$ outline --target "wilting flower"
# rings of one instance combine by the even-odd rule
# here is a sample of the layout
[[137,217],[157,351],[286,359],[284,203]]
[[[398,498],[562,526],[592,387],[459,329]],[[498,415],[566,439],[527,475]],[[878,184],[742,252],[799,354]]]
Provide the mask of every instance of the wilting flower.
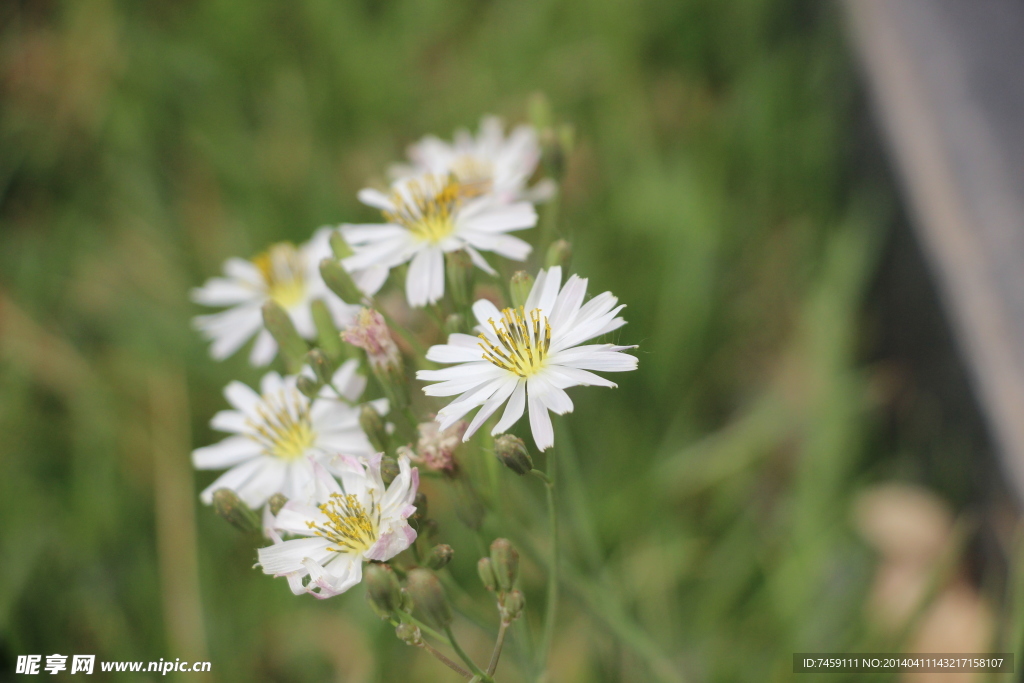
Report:
[[368,360],[375,372],[387,374],[392,372],[397,368],[401,368],[401,356],[396,344],[393,340],[383,317],[379,312],[372,309],[363,308],[358,313],[351,324],[342,334],[342,339],[347,342],[365,350]]
[[452,472],[457,466],[454,457],[455,451],[460,444],[468,426],[466,422],[460,420],[445,430],[441,429],[436,421],[422,423],[417,426],[418,434],[418,439],[416,447],[416,460],[431,470]]
[[341,262],[349,272],[362,272],[375,266],[389,269],[410,261],[406,282],[406,295],[410,305],[419,307],[438,301],[445,292],[445,253],[464,250],[476,266],[491,274],[497,274],[479,252],[489,251],[514,260],[523,261],[532,249],[528,243],[507,233],[536,225],[537,215],[530,202],[500,203],[490,196],[469,197],[454,175],[427,174],[395,182],[389,194],[366,188],[359,193],[360,201],[382,211],[386,224],[341,225],[342,234],[355,252]]
[[[341,455],[332,462],[332,471],[341,478],[341,486],[316,462],[310,464],[315,469],[316,506],[290,499],[274,519],[271,535],[275,543],[258,551],[259,563],[265,573],[287,578],[292,592],[297,595],[307,591],[319,598],[328,598],[344,592],[361,581],[363,562],[369,560],[386,561],[409,547],[418,536],[406,520],[416,511],[413,505],[419,482],[418,470],[411,467],[407,457],[399,457],[399,475],[385,488],[380,471],[381,453],[365,462]],[[303,537],[282,541],[277,532]]]
[[266,301],[274,301],[288,313],[300,335],[309,340],[317,335],[309,304],[316,299],[323,299],[339,328],[348,323],[356,309],[331,294],[323,282],[318,269],[320,260],[331,255],[329,242],[330,228],[320,228],[309,241],[299,247],[287,242],[278,243],[249,261],[238,258],[228,259],[223,266],[226,277],[211,278],[202,287],[191,290],[192,301],[207,306],[228,306],[227,310],[194,318],[194,325],[212,342],[210,353],[215,360],[224,360],[259,332],[250,354],[250,363],[260,366],[270,363],[277,350],[277,344],[269,332],[264,329],[261,308]]
[[[305,500],[311,495],[313,478],[311,458],[324,462],[337,453],[366,458],[374,452],[359,424],[359,409],[346,403],[357,401],[366,385],[366,378],[356,373],[358,361],[350,360],[343,364],[333,376],[332,383],[346,400],[341,400],[327,386],[317,399],[311,400],[296,389],[296,376],[282,377],[275,372],[268,373],[262,379],[259,394],[245,384],[233,381],[225,389],[225,396],[234,409],[218,412],[211,421],[212,428],[233,434],[220,443],[194,450],[191,458],[196,469],[229,469],[201,493],[202,502],[210,504],[214,490],[222,488],[232,489],[250,507],[262,506],[272,494],[281,493],[289,499]],[[372,402],[379,412],[387,411],[387,401]]]
[[482,118],[479,133],[475,136],[465,129],[457,131],[451,144],[432,135],[426,136],[409,148],[408,154],[411,164],[394,166],[391,170],[393,176],[400,178],[428,173],[443,176],[452,174],[460,185],[460,190],[464,197],[490,195],[502,203],[524,200],[536,202],[550,198],[556,189],[552,180],[545,180],[527,190],[527,184],[536,169],[541,157],[541,151],[536,132],[531,126],[523,125],[517,127],[505,138],[502,119],[492,116]]
[[433,362],[456,364],[445,369],[419,371],[416,378],[437,383],[423,388],[426,394],[432,396],[459,396],[436,415],[442,429],[446,429],[476,407],[482,406],[471,422],[463,440],[467,440],[506,400],[508,405],[491,434],[503,433],[520,418],[528,403],[531,428],[538,450],[552,446],[555,438],[548,410],[560,415],[572,411],[573,403],[564,390],[576,385],[617,386],[590,371],[618,372],[637,369],[637,358],[621,352],[634,347],[597,344],[579,346],[583,342],[621,327],[626,322],[617,316],[623,307],[610,292],[603,293],[583,304],[588,280],[572,275],[560,290],[561,268],[540,272],[524,305],[499,311],[489,300],[478,300],[472,308],[478,321],[479,338],[463,334],[450,334],[447,344],[430,347],[426,357]]

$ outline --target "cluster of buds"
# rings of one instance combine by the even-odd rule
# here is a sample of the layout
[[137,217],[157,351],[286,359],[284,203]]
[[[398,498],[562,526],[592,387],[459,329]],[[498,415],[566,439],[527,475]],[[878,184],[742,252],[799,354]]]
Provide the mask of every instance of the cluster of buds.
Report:
[[489,557],[481,558],[478,563],[478,573],[485,588],[496,594],[498,610],[503,624],[507,626],[520,616],[525,606],[525,598],[522,592],[514,586],[518,575],[519,554],[509,540],[500,537],[491,544]]

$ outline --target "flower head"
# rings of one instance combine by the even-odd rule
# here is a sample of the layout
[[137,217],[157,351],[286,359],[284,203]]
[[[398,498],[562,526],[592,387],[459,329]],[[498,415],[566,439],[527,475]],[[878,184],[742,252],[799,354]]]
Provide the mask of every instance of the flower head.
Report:
[[438,471],[453,472],[457,466],[454,456],[455,451],[460,444],[468,426],[467,422],[459,420],[443,431],[435,420],[417,425],[418,437],[416,449],[416,459],[429,469]]
[[482,406],[471,422],[463,438],[468,439],[503,403],[508,405],[491,434],[503,433],[522,416],[528,404],[531,429],[538,449],[542,451],[554,444],[554,435],[548,410],[560,415],[572,411],[573,403],[564,390],[576,385],[617,386],[590,371],[618,372],[637,369],[637,358],[621,352],[634,347],[605,344],[580,345],[586,341],[621,327],[626,322],[617,315],[623,307],[610,292],[603,293],[583,304],[588,281],[573,274],[561,288],[561,268],[540,272],[524,305],[499,311],[489,300],[478,300],[473,307],[480,335],[451,334],[446,345],[435,345],[428,350],[427,360],[454,365],[445,369],[417,371],[417,378],[436,383],[424,388],[426,394],[432,396],[459,396],[436,415],[441,429],[445,429],[477,407]]
[[194,318],[194,324],[212,343],[210,351],[213,358],[221,360],[231,355],[256,334],[257,339],[250,353],[250,363],[263,366],[272,360],[277,350],[277,344],[269,332],[263,328],[261,308],[266,301],[274,301],[288,313],[300,335],[308,339],[315,338],[316,329],[309,306],[314,299],[323,299],[339,328],[348,323],[356,309],[331,294],[324,284],[318,269],[320,260],[331,255],[329,243],[330,229],[322,228],[305,244],[298,246],[285,242],[275,244],[249,261],[238,258],[228,259],[224,265],[225,277],[212,278],[191,293],[194,302],[208,306],[227,306],[227,310]]
[[[245,384],[235,381],[225,387],[225,396],[234,409],[218,412],[211,421],[212,428],[233,434],[217,444],[197,449],[191,454],[196,469],[229,469],[201,493],[202,501],[210,505],[214,491],[221,488],[231,489],[250,507],[262,506],[273,493],[281,493],[290,499],[307,499],[312,492],[313,472],[310,458],[323,461],[337,453],[366,458],[374,452],[359,425],[359,409],[339,399],[326,388],[320,396],[311,401],[296,388],[297,376],[282,377],[271,371],[262,378],[259,394]],[[365,387],[366,378],[356,373],[358,361],[350,360],[343,364],[334,375],[332,382],[349,402],[357,400]],[[373,402],[377,411],[387,411],[387,401]]]
[[482,119],[479,131],[475,136],[465,130],[457,131],[451,144],[432,135],[425,137],[409,148],[408,154],[411,164],[392,167],[392,175],[399,178],[428,173],[442,176],[452,174],[458,182],[461,195],[466,198],[488,195],[503,203],[525,200],[535,202],[549,198],[554,193],[554,182],[544,181],[528,189],[527,184],[536,169],[541,157],[541,151],[536,132],[531,126],[517,126],[506,138],[501,118],[489,116]]
[[490,196],[467,197],[461,184],[454,174],[427,174],[396,181],[388,195],[368,188],[358,193],[361,201],[382,211],[385,224],[341,226],[342,234],[355,252],[342,262],[349,272],[362,273],[374,268],[389,269],[410,261],[406,282],[406,294],[410,305],[420,307],[437,301],[444,295],[444,253],[464,250],[476,266],[491,274],[497,274],[479,252],[490,251],[514,260],[523,261],[532,249],[528,243],[507,233],[536,225],[537,215],[531,203],[525,202],[502,204]]
[[375,372],[389,373],[396,367],[400,368],[402,362],[399,350],[392,338],[384,318],[379,312],[372,309],[362,308],[355,317],[353,324],[342,333],[343,340],[365,350],[369,361]]
[[[324,599],[342,593],[361,581],[363,562],[369,560],[386,561],[409,547],[416,540],[416,532],[406,520],[416,511],[413,505],[419,482],[418,471],[410,466],[408,458],[399,457],[399,474],[386,489],[380,474],[381,454],[375,454],[367,463],[351,457],[339,456],[331,460],[328,467],[341,479],[341,485],[315,460],[309,464],[314,471],[316,491],[313,504],[290,500],[273,519],[271,533],[274,544],[258,551],[259,563],[265,573],[287,578],[292,592],[297,595],[306,592]],[[279,533],[301,537],[282,541]]]

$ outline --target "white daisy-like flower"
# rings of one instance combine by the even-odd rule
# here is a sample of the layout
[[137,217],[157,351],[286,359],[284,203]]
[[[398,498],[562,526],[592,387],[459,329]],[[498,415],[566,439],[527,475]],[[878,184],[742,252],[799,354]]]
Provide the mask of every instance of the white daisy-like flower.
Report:
[[452,142],[446,142],[433,135],[424,137],[407,150],[411,164],[394,165],[391,170],[392,177],[401,178],[427,173],[444,176],[453,173],[465,197],[490,194],[499,201],[505,203],[522,200],[537,202],[547,200],[555,193],[555,183],[548,178],[527,189],[527,184],[534,173],[541,158],[541,149],[535,129],[527,125],[517,126],[506,138],[502,120],[494,116],[483,117],[477,136],[464,129],[457,131]]
[[[357,373],[358,361],[348,360],[333,375],[332,383],[346,400],[341,400],[328,386],[312,401],[296,389],[297,377],[270,372],[261,379],[260,394],[241,382],[231,382],[224,390],[225,396],[234,409],[218,412],[211,421],[212,428],[233,434],[217,444],[193,450],[192,459],[196,469],[229,469],[201,493],[201,501],[210,505],[214,491],[221,488],[231,489],[250,507],[260,507],[272,494],[280,492],[290,499],[307,500],[312,492],[313,472],[310,459],[326,462],[337,453],[364,458],[371,456],[374,451],[359,424],[359,408],[349,404],[358,400],[366,386],[366,378]],[[386,399],[369,402],[380,414],[386,413],[388,406]]]
[[608,291],[583,304],[588,281],[573,274],[561,289],[561,267],[540,272],[524,305],[499,311],[489,300],[479,300],[473,306],[479,337],[462,334],[450,334],[447,344],[431,346],[426,356],[429,361],[455,364],[440,370],[417,371],[417,379],[438,383],[423,388],[428,396],[459,396],[436,415],[441,429],[446,429],[475,408],[481,406],[462,439],[467,440],[503,403],[508,405],[491,434],[503,433],[520,418],[528,404],[530,425],[537,448],[542,451],[553,445],[554,437],[548,410],[560,415],[572,411],[574,405],[564,389],[579,385],[615,387],[613,383],[590,371],[619,372],[637,369],[637,358],[621,352],[636,347],[605,344],[579,345],[586,341],[621,327],[626,322],[617,315],[624,306]]
[[530,202],[500,203],[490,196],[465,197],[462,186],[455,176],[427,174],[395,182],[388,195],[374,189],[363,189],[358,196],[363,203],[381,210],[387,222],[383,224],[341,225],[342,234],[355,253],[341,262],[349,272],[360,273],[382,268],[389,269],[410,261],[406,282],[406,295],[410,305],[420,307],[437,301],[445,294],[444,253],[465,250],[474,264],[492,275],[497,274],[479,252],[486,250],[516,261],[524,261],[532,249],[528,243],[507,233],[532,227],[537,223],[537,213]]
[[[369,560],[386,561],[409,547],[418,536],[407,520],[415,511],[413,504],[419,484],[418,470],[410,467],[408,457],[398,457],[399,474],[386,489],[380,473],[381,454],[376,454],[367,463],[341,455],[332,464],[332,470],[341,478],[341,486],[317,463],[313,463],[316,484],[315,505],[290,500],[273,520],[270,535],[275,544],[258,550],[259,564],[265,573],[287,578],[293,594],[309,593],[319,598],[328,598],[344,592],[361,581],[363,562]],[[283,541],[278,532],[302,537]]]
[[250,363],[261,366],[268,364],[277,353],[277,344],[269,332],[264,329],[261,308],[267,300],[274,301],[287,311],[299,334],[307,339],[314,339],[317,331],[312,316],[310,305],[314,299],[324,300],[339,328],[348,325],[359,307],[345,303],[331,293],[319,274],[319,261],[332,255],[329,243],[331,228],[320,228],[306,244],[297,247],[289,242],[278,243],[249,261],[238,258],[227,259],[224,266],[225,277],[210,278],[202,287],[191,290],[191,297],[194,302],[208,306],[228,306],[227,310],[194,318],[194,325],[212,342],[210,353],[215,360],[222,360],[230,356],[256,334],[257,339],[250,353]]

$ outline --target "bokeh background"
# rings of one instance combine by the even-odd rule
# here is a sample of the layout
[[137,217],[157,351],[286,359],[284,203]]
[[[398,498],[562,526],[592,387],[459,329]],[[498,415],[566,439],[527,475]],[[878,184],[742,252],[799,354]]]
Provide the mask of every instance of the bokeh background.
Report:
[[[253,255],[275,240],[303,241],[319,225],[373,220],[354,196],[426,132],[446,136],[490,112],[523,123],[538,92],[576,133],[560,198],[559,233],[574,244],[573,269],[628,304],[623,342],[639,344],[640,367],[614,390],[576,390],[576,411],[559,424],[566,583],[550,681],[759,681],[791,679],[793,652],[894,650],[920,640],[960,651],[1017,649],[1021,610],[1013,605],[1013,559],[987,548],[977,503],[984,438],[944,414],[928,388],[911,387],[892,334],[893,287],[925,287],[923,269],[899,270],[913,253],[847,44],[839,6],[815,0],[624,2],[608,0],[325,2],[44,0],[0,7],[0,678],[7,677],[18,654],[95,654],[105,660],[210,659],[218,681],[449,681],[455,677],[431,658],[400,643],[365,605],[361,589],[325,602],[291,596],[285,584],[254,571],[255,547],[195,498],[213,474],[191,472],[189,452],[218,438],[207,426],[228,380],[259,378],[243,356],[215,364],[192,326],[188,290],[218,272],[225,257]],[[440,503],[441,539],[457,547],[452,572],[482,607],[475,547],[450,510]],[[520,543],[544,550],[542,492],[504,472],[501,484],[523,508]],[[456,630],[482,659],[493,639],[493,613],[467,604]],[[525,551],[523,585],[530,605],[543,605],[544,568]],[[524,680],[520,644],[512,642],[498,680]],[[927,310],[918,324],[943,326]]]

